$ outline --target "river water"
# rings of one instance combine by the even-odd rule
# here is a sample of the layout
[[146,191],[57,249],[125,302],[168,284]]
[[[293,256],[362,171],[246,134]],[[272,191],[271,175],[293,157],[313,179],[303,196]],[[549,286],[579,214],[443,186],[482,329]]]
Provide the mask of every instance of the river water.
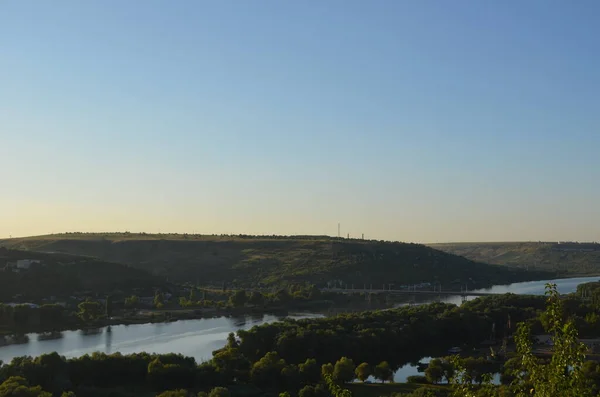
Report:
[[[126,354],[138,352],[161,353],[179,353],[193,357],[199,362],[210,359],[213,351],[223,346],[229,333],[242,329],[249,329],[254,326],[281,320],[285,318],[272,315],[225,317],[206,319],[186,320],[169,323],[123,325],[101,328],[95,332],[73,331],[64,331],[59,339],[39,340],[37,334],[29,334],[29,343],[0,347],[0,360],[7,362],[18,356],[36,356],[55,351],[67,357],[74,357],[97,351],[108,353],[120,352]],[[592,281],[599,281],[600,277],[586,277],[517,283],[503,286],[496,286],[480,291],[502,293],[544,294],[544,287],[547,282],[556,283],[560,293],[573,293],[579,284]],[[405,381],[407,376],[418,374],[415,367],[408,365],[396,371],[395,381]],[[291,315],[287,317],[296,319],[322,317],[322,314],[305,313]],[[461,304],[461,297],[449,297],[443,301]]]

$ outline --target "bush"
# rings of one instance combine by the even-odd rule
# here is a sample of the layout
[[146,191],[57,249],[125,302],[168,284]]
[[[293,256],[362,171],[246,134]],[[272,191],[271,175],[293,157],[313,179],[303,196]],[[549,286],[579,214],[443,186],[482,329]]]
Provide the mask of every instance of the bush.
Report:
[[427,376],[419,375],[415,375],[411,376],[408,376],[407,379],[407,383],[420,384],[429,384],[429,382],[426,377]]

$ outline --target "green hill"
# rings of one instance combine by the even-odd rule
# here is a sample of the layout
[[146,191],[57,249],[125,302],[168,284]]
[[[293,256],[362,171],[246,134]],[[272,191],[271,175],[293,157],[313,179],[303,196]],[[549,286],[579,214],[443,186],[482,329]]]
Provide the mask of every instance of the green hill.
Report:
[[519,242],[505,242],[503,243],[457,243],[431,244],[430,247],[478,261],[516,268],[557,272],[565,276],[575,275],[600,274],[600,244],[593,243]]
[[[58,298],[64,298],[74,294],[82,293],[88,295],[97,294],[104,295],[122,292],[127,293],[137,289],[148,290],[149,294],[153,294],[153,287],[159,287],[165,284],[164,279],[152,275],[145,271],[117,263],[112,263],[93,258],[64,254],[35,252],[0,248],[0,302],[10,301],[15,295],[21,295],[22,299],[36,301],[54,296]],[[18,260],[29,260],[36,261],[27,268],[17,268]]]
[[65,234],[2,240],[0,244],[7,247],[40,252],[57,252],[89,256],[101,260],[125,264],[163,276],[174,282],[190,282],[205,285],[221,286],[224,282],[233,287],[272,287],[302,283],[310,283],[322,286],[336,282],[359,288],[373,284],[373,288],[380,288],[384,284],[405,285],[425,282],[440,283],[446,287],[468,283],[469,288],[551,277],[548,273],[525,271],[480,263],[422,245],[393,242],[351,240],[318,236],[298,236],[294,237],[268,236],[257,237],[249,236],[155,235],[123,233],[125,234]]

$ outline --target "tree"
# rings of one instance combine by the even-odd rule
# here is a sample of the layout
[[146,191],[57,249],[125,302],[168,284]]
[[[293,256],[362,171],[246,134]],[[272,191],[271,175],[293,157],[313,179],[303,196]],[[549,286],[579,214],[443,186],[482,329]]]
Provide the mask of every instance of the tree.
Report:
[[329,363],[325,364],[324,363],[321,367],[321,374],[323,378],[327,377],[328,376],[332,376],[334,371],[334,367],[333,364]]
[[446,359],[442,361],[443,373],[444,378],[445,378],[447,383],[450,384],[451,380],[454,376],[454,367],[451,362],[450,362]]
[[231,349],[233,348],[237,348],[239,347],[239,343],[238,342],[236,339],[235,334],[232,332],[231,331],[228,335],[226,347]]
[[180,297],[179,300],[179,305],[182,307],[187,307],[191,305],[193,303],[184,297]]
[[102,308],[99,302],[87,300],[82,302],[78,305],[79,310],[78,315],[84,322],[88,322],[93,321],[97,319],[101,316],[102,312]]
[[598,362],[594,361],[586,361],[583,366],[582,369],[584,377],[588,380],[589,386],[597,389],[600,384],[600,366]]
[[461,360],[459,356],[453,356],[450,360],[455,369],[455,375],[452,381],[452,388],[453,392],[452,396],[457,397],[497,397],[500,390],[491,383],[493,378],[491,374],[485,374],[481,375],[481,381],[478,389],[473,384],[474,379],[470,373],[464,368],[462,362],[465,360]]
[[300,389],[298,393],[298,397],[316,397],[315,387],[308,385]]
[[164,298],[163,294],[159,291],[156,291],[154,299],[154,304],[155,308],[160,309],[163,307],[164,307]]
[[392,380],[393,376],[393,372],[389,365],[387,361],[383,361],[374,368],[373,374],[375,378],[381,380],[383,384],[386,381]]
[[40,319],[41,325],[47,328],[55,329],[59,328],[63,325],[64,319],[65,308],[60,305],[56,304],[47,304],[40,306],[39,313],[40,311]]
[[328,374],[324,374],[324,380],[326,384],[329,391],[329,394],[333,397],[352,397],[352,393],[347,389],[343,389],[340,385],[333,380],[332,376]]
[[[556,396],[573,397],[587,397],[592,395],[592,389],[586,384],[584,363],[586,347],[578,339],[578,334],[572,320],[564,321],[564,307],[555,284],[546,284],[547,305],[546,310],[541,317],[546,326],[546,330],[552,334],[553,354],[547,363],[533,355],[530,326],[524,322],[519,323],[515,337],[518,361],[509,363],[514,379],[511,384],[512,391],[516,397],[532,396],[539,397],[552,397]],[[482,396],[489,397],[498,396],[502,390],[491,384],[492,374],[482,374],[482,385],[476,390],[473,385],[473,374],[463,368],[460,358],[456,357],[451,360],[457,370],[453,380],[453,391],[455,396],[466,397]]]
[[240,307],[244,306],[247,301],[247,296],[245,291],[243,290],[236,290],[233,295],[230,296],[229,301],[232,306],[236,307]]
[[216,387],[212,389],[208,395],[208,397],[230,397],[230,393],[228,389],[224,387]]
[[299,365],[299,369],[302,380],[305,384],[318,384],[321,378],[321,374],[320,369],[315,359],[306,359],[306,361]]
[[444,369],[442,363],[440,359],[432,359],[429,364],[425,371],[425,374],[429,382],[436,384],[440,382],[444,375]]
[[261,292],[255,291],[253,292],[252,292],[249,298],[249,303],[255,306],[263,306],[265,301],[264,296]]
[[356,376],[360,381],[365,382],[369,377],[372,373],[371,369],[368,363],[364,362],[359,365],[356,368],[355,372]]
[[346,357],[342,357],[341,359],[337,361],[334,367],[333,375],[332,376],[334,381],[338,382],[345,383],[352,381],[355,377],[355,366],[354,362],[350,359]]
[[254,384],[260,387],[276,385],[281,383],[281,373],[286,364],[284,360],[280,358],[276,352],[270,352],[253,364],[250,374],[251,379]]
[[516,379],[513,383],[517,396],[533,395],[540,397],[562,396],[567,397],[583,397],[591,395],[591,390],[587,387],[583,369],[586,349],[585,345],[578,340],[578,333],[572,320],[564,321],[564,310],[562,301],[555,284],[546,284],[547,306],[545,313],[545,318],[547,322],[547,331],[552,333],[553,353],[549,362],[544,364],[533,354],[530,327],[525,323],[520,323],[515,338],[518,354],[521,359],[521,367],[514,372]]
[[250,367],[250,363],[246,357],[242,354],[236,346],[235,336],[232,341],[230,339],[226,347],[213,352],[213,359],[212,361],[223,381],[228,382],[233,382],[234,379],[242,380],[247,378]]
[[76,394],[72,391],[66,391],[61,394],[61,397],[76,397]]
[[135,295],[133,295],[131,296],[126,298],[124,304],[126,308],[134,309],[139,307],[139,297]]
[[286,389],[292,390],[296,390],[300,387],[301,381],[299,371],[296,365],[290,364],[292,365],[286,365],[281,371],[282,381]]
[[13,376],[4,381],[0,386],[0,397],[52,397],[52,394],[48,392],[42,390],[40,386],[30,387],[26,379],[22,377],[17,377]]

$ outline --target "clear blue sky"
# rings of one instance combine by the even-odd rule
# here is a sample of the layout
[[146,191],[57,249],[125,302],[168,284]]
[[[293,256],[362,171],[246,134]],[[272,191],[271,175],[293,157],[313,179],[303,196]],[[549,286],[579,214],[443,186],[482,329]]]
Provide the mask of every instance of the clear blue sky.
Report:
[[344,235],[421,242],[501,240],[600,240],[600,4],[597,0],[415,1],[314,0],[306,1],[161,1],[50,1],[0,1],[0,237],[67,231],[129,231],[276,234],[336,234],[339,221]]

